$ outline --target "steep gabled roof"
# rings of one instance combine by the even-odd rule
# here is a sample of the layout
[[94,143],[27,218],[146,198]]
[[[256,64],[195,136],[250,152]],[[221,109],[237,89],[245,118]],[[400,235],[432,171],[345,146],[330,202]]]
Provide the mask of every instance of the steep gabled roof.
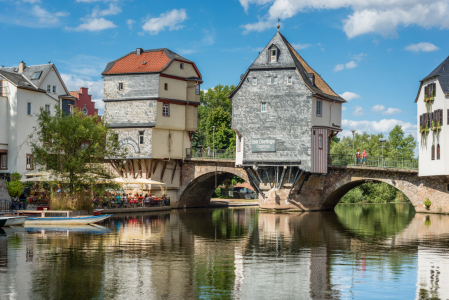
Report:
[[[145,50],[139,55],[137,55],[137,51],[133,51],[107,64],[106,68],[102,73],[102,75],[126,74],[139,73],[159,73],[168,67],[173,60],[181,61],[192,64],[200,77],[201,75],[193,62],[185,58],[166,48],[162,48],[158,49]],[[146,62],[145,65],[141,63]]]
[[423,85],[424,81],[431,79],[435,77],[438,77],[438,81],[444,93],[449,93],[449,57],[448,57],[439,65],[428,75],[420,81],[420,86],[415,102],[417,102],[420,94],[421,89]]
[[33,84],[31,84],[23,74],[21,74],[13,73],[3,70],[7,68],[4,68],[0,69],[0,76],[2,76],[14,85],[19,88],[22,88],[45,93],[46,91],[35,87]]
[[[8,72],[25,76],[25,77],[37,87],[39,87],[46,76],[50,71],[53,65],[54,64],[44,64],[42,65],[36,65],[26,66],[23,72],[24,73],[19,74],[18,71],[18,67],[10,67],[0,68],[0,70],[3,70]],[[31,79],[33,78],[33,74],[37,72],[41,72],[40,77],[37,79]]]
[[[272,41],[276,39],[283,42],[288,50],[291,59],[285,60],[280,65],[271,64],[267,61],[265,64],[258,58],[250,67],[242,78],[239,84],[228,97],[232,98],[235,93],[240,87],[246,78],[249,71],[251,70],[270,69],[274,69],[295,68],[298,72],[306,85],[315,95],[323,97],[329,100],[345,103],[346,101],[333,91],[317,72],[313,70],[297,52],[294,48],[280,32],[277,32],[274,38],[269,43],[270,47],[263,49],[268,49],[275,45]],[[315,78],[315,86],[311,81],[309,75],[313,74]]]

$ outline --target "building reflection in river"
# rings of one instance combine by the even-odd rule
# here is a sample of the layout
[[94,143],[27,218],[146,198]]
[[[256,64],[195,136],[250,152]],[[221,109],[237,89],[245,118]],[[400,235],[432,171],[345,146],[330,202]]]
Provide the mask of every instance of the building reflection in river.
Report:
[[25,232],[10,230],[0,237],[0,299],[88,299],[92,298],[105,299],[192,299],[196,298],[273,299],[297,298],[301,299],[378,298],[383,294],[391,297],[424,299],[428,298],[449,299],[449,287],[443,283],[448,281],[449,258],[447,252],[449,233],[449,216],[415,214],[404,206],[346,206],[334,212],[274,214],[260,212],[254,209],[175,210],[170,213],[156,213],[115,216],[99,227],[87,230],[69,230],[29,229]]

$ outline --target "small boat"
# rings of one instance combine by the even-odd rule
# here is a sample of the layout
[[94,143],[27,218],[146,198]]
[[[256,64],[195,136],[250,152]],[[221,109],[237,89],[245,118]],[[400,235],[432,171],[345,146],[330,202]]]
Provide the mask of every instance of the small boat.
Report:
[[16,226],[20,226],[24,224],[27,218],[27,217],[8,216],[0,216],[0,227]]
[[112,216],[112,214],[108,214],[110,215],[90,216],[64,217],[27,217],[25,222],[25,226],[36,225],[84,225],[93,224],[99,222],[108,218]]

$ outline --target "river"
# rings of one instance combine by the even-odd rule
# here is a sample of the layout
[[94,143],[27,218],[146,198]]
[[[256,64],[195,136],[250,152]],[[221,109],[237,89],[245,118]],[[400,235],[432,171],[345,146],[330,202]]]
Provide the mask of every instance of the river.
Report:
[[265,213],[253,208],[227,209],[192,209],[167,212],[115,215],[98,227],[62,228],[21,228],[0,230],[0,299],[245,299],[449,299],[449,215],[416,214],[411,204],[339,204],[333,212],[291,213],[281,214]]

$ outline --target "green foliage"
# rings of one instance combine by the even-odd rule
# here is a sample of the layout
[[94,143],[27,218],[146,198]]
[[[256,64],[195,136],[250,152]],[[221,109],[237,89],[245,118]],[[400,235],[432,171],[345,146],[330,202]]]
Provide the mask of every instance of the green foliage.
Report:
[[10,174],[10,177],[11,181],[20,181],[22,176],[21,174],[17,172],[14,172]]
[[19,197],[24,191],[25,186],[19,180],[15,180],[7,183],[7,188],[9,193],[11,197]]
[[[384,134],[368,134],[364,132],[363,134],[356,133],[354,137],[354,154],[353,151],[353,137],[343,137],[340,141],[332,140],[331,143],[331,154],[354,155],[358,148],[361,150],[366,149],[368,156],[382,156],[382,152],[381,143],[379,142],[379,138],[384,138]],[[389,134],[384,149],[384,157],[389,157],[414,158],[414,151],[417,145],[415,140],[411,134],[406,138],[401,126],[396,125]]]
[[235,175],[231,178],[231,185],[234,186],[240,183],[246,183],[244,182],[246,181],[241,178]]
[[104,163],[105,158],[120,158],[125,156],[125,152],[121,149],[116,134],[110,129],[104,119],[100,121],[98,116],[84,116],[79,110],[75,109],[74,113],[67,117],[58,107],[54,115],[44,111],[42,107],[38,118],[34,133],[30,137],[30,145],[34,158],[35,167],[42,168],[46,168],[57,181],[58,186],[65,187],[72,195],[93,185],[100,175],[109,176]]
[[400,191],[386,183],[366,183],[354,188],[344,195],[340,201],[342,203],[380,203],[403,202],[409,202],[409,199]]
[[431,205],[431,200],[430,202],[429,198],[426,198],[424,202],[422,203],[427,207],[425,208],[429,208]]

